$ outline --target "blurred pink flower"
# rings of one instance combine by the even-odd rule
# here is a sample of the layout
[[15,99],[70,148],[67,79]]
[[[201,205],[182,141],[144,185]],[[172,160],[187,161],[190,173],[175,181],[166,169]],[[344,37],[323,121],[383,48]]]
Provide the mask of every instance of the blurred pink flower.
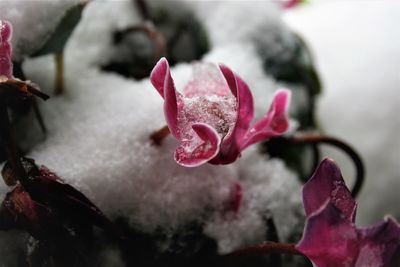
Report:
[[293,8],[302,3],[306,1],[304,0],[281,0],[282,4],[283,2],[283,7],[288,9]]
[[291,92],[287,90],[280,90],[276,93],[271,106],[267,114],[250,128],[250,124],[254,116],[253,97],[246,83],[226,66],[220,65],[218,70],[213,64],[201,63],[196,64],[194,68],[194,79],[187,83],[182,93],[176,91],[167,59],[163,58],[156,65],[151,74],[150,79],[153,85],[164,99],[164,111],[167,124],[173,136],[180,141],[180,145],[176,148],[175,159],[178,164],[188,167],[194,167],[209,162],[213,164],[228,164],[234,162],[240,155],[241,151],[252,144],[262,141],[271,137],[283,134],[288,128],[287,110]]
[[2,20],[0,20],[0,85],[4,85],[0,89],[0,95],[3,97],[12,95],[13,96],[21,97],[21,92],[23,97],[35,95],[45,100],[49,98],[47,95],[40,91],[39,87],[35,84],[29,81],[23,81],[17,78],[13,77],[12,51],[12,47],[10,42],[12,35],[12,26],[10,22]]
[[12,28],[11,24],[7,21],[4,21],[0,20],[0,76],[4,76],[7,78],[11,78],[12,74],[12,65],[11,56],[12,50],[10,42],[12,34]]
[[340,170],[331,159],[325,159],[319,166],[312,178],[306,183],[303,189],[303,200],[307,221],[302,240],[297,244],[296,248],[305,255],[313,262],[314,266],[321,267],[332,267],[336,266],[349,267],[355,267],[370,266],[379,267],[400,266],[400,225],[392,218],[387,216],[384,221],[380,223],[367,228],[357,228],[354,223],[356,208],[356,204],[345,184],[341,174]]

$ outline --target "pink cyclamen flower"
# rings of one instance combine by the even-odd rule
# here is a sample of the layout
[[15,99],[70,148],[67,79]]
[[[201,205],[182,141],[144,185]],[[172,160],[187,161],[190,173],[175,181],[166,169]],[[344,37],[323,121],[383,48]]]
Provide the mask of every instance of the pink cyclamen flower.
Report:
[[280,90],[276,93],[271,106],[267,114],[250,128],[250,124],[254,116],[253,98],[248,86],[240,77],[224,65],[220,65],[218,70],[213,64],[199,63],[195,65],[193,79],[187,83],[182,92],[178,92],[175,88],[167,59],[163,58],[156,65],[151,74],[150,79],[153,85],[164,99],[164,110],[166,121],[171,133],[180,143],[175,152],[175,159],[178,164],[188,167],[194,167],[209,162],[213,164],[228,164],[233,162],[239,157],[242,150],[255,143],[284,133],[288,128],[287,110],[291,92],[287,90]]
[[11,24],[7,21],[4,21],[0,20],[0,76],[4,76],[7,78],[11,78],[12,74],[12,65],[11,56],[12,50],[10,42],[12,34],[12,28]]
[[366,266],[383,267],[389,267],[400,266],[400,225],[392,218],[388,216],[382,222],[367,228],[357,228],[354,223],[355,219],[356,204],[345,184],[341,174],[340,170],[331,159],[325,159],[319,166],[312,178],[304,185],[303,192],[303,200],[307,221],[302,240],[297,244],[296,248],[310,259],[316,267],[362,267]]
[[0,20],[0,96],[4,98],[7,96],[14,96],[21,97],[21,93],[23,97],[35,95],[45,100],[49,98],[47,95],[41,92],[37,85],[29,81],[23,81],[14,77],[13,76],[12,51],[12,47],[10,42],[12,35],[12,26],[10,22],[6,21]]

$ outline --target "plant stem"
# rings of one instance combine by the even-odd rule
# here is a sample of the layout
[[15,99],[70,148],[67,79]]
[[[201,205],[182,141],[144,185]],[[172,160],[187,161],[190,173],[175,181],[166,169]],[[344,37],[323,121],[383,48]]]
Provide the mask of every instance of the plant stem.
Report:
[[[266,224],[267,227],[266,240],[271,241],[278,243],[280,242],[278,232],[273,218],[271,213],[268,211],[266,215],[264,216],[264,220]],[[280,254],[275,254],[275,253],[270,256],[271,262],[274,266],[278,267],[282,266],[282,259]]]
[[151,21],[146,21],[144,24],[140,25],[132,26],[120,31],[116,32],[116,36],[117,36],[116,40],[118,40],[127,33],[140,32],[146,33],[153,42],[155,46],[155,59],[157,60],[162,57],[167,55],[167,49],[165,39],[163,35],[159,32]]
[[32,101],[32,105],[34,113],[38,121],[40,127],[43,133],[45,134],[47,133],[47,129],[43,119],[43,117],[41,113],[37,102],[35,98],[33,98]]
[[151,134],[150,138],[153,142],[155,144],[159,146],[161,145],[163,139],[167,137],[170,133],[170,131],[167,125],[166,125],[160,129],[152,134]]
[[21,158],[12,133],[6,105],[4,101],[0,101],[0,134],[5,146],[9,161],[13,169],[19,180],[23,186],[27,184],[28,180],[28,176],[21,162]]
[[143,20],[150,20],[150,13],[149,8],[147,4],[146,0],[134,0],[135,5],[136,5],[139,10],[140,14],[141,15]]
[[60,53],[58,53],[54,54],[55,63],[56,67],[55,88],[55,95],[61,95],[64,91],[64,59],[63,52]]
[[307,143],[314,144],[326,144],[331,145],[340,149],[346,153],[352,160],[355,166],[356,170],[356,177],[355,182],[351,191],[353,197],[355,198],[358,194],[364,182],[365,170],[363,162],[361,158],[358,154],[352,147],[340,140],[336,138],[328,136],[324,136],[317,134],[303,134],[305,135],[300,135],[292,137],[291,140],[294,144],[303,144]]
[[221,256],[227,259],[232,259],[245,257],[256,256],[263,256],[267,254],[274,253],[280,253],[296,255],[304,255],[299,251],[295,248],[295,244],[289,243],[280,243],[268,241],[267,241],[258,245],[238,250],[228,254]]

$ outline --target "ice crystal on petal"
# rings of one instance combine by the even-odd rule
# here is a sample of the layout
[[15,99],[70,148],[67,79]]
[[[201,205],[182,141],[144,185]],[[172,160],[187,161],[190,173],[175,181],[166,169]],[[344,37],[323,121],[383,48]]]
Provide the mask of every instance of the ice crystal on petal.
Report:
[[184,96],[190,98],[196,96],[211,96],[215,95],[220,96],[226,96],[230,95],[233,97],[228,87],[224,78],[218,68],[214,64],[208,63],[194,63],[193,68],[193,78],[186,85],[183,92]]
[[[164,105],[165,117],[169,128],[173,136],[180,140],[180,144],[175,153],[175,158],[178,163],[184,166],[191,167],[198,166],[206,162],[214,164],[228,164],[234,162],[240,155],[241,151],[250,145],[284,133],[288,127],[287,109],[290,93],[286,90],[281,90],[277,92],[270,109],[266,115],[250,129],[250,123],[254,116],[253,97],[247,84],[237,75],[224,65],[220,65],[218,70],[214,65],[203,63],[197,63],[194,67],[194,78],[188,82],[181,94],[176,90],[170,71],[168,61],[163,57],[153,69],[150,79],[154,87],[165,100]],[[202,125],[203,134],[194,128],[196,124]]]
[[219,96],[213,95],[211,96],[182,97],[182,109],[178,116],[179,130],[182,134],[182,138],[190,138],[194,133],[190,126],[195,122],[206,123],[215,129],[222,138],[232,129],[236,119],[236,102],[234,96]]

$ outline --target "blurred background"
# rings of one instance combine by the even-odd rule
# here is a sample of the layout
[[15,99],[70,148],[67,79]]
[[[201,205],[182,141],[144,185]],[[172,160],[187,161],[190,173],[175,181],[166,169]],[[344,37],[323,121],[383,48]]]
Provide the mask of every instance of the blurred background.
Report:
[[[305,4],[285,11],[284,20],[305,39],[314,54],[317,67],[323,83],[323,92],[319,99],[317,112],[319,121],[325,133],[341,138],[351,145],[362,155],[366,168],[366,180],[358,200],[358,224],[365,225],[378,222],[384,214],[390,213],[400,220],[400,141],[398,137],[400,128],[400,1],[361,0],[309,1]],[[347,182],[351,183],[354,176],[354,170],[347,157],[333,149],[326,148],[325,153],[339,162]]]

